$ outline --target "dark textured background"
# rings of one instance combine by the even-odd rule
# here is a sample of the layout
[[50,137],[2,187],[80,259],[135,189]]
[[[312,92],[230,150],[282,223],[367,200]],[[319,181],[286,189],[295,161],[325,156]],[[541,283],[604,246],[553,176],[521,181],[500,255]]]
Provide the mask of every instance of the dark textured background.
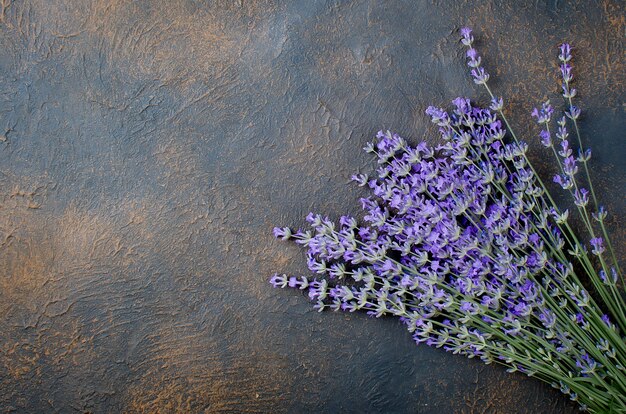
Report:
[[555,62],[558,43],[569,39],[575,46],[576,83],[584,110],[583,132],[594,149],[593,169],[601,196],[617,217],[624,214],[624,3],[617,1],[470,1],[318,1],[274,2],[230,1],[0,0],[0,410],[4,412],[207,412],[570,413],[576,408],[557,392],[536,381],[434,349],[415,346],[406,330],[394,319],[374,320],[358,314],[317,313],[298,292],[271,290],[266,280],[275,271],[303,273],[306,269],[299,247],[274,241],[270,230],[274,224],[299,226],[310,209],[336,217],[345,212],[358,213],[357,198],[365,193],[347,182],[352,171],[369,171],[374,165],[359,149],[379,129],[393,128],[414,143],[435,133],[422,112],[428,104],[444,104],[459,94],[485,98],[468,78],[456,30],[466,23],[474,26],[496,92],[505,96],[513,123],[533,144],[532,158],[538,162],[549,154],[538,150],[528,115],[532,105],[549,95],[560,104]]

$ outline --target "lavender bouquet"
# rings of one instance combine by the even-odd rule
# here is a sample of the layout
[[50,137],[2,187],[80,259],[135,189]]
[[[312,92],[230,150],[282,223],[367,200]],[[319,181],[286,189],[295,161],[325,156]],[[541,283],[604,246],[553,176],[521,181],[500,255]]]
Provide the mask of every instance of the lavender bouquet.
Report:
[[[626,324],[623,276],[605,228],[606,210],[598,204],[589,173],[590,150],[583,149],[578,123],[581,110],[572,103],[577,91],[572,86],[571,48],[567,43],[560,46],[560,69],[566,109],[553,128],[554,109],[547,101],[531,112],[540,127],[539,140],[553,154],[557,171],[552,179],[571,195],[586,235],[582,237],[571,228],[568,209],[559,208],[527,157],[528,145],[516,136],[503,112],[503,100],[493,95],[470,29],[465,27],[460,31],[474,82],[485,87],[492,99],[488,109],[478,106],[465,97],[454,99],[452,111],[430,106],[426,112],[438,127],[443,142],[435,148],[424,142],[412,147],[399,135],[381,131],[365,150],[376,155],[379,166],[374,177],[358,174],[351,177],[359,186],[368,186],[374,195],[360,200],[365,213],[362,224],[350,216],[342,216],[338,223],[312,212],[307,218],[312,230],[273,229],[276,237],[293,240],[307,249],[308,266],[318,277],[275,275],[270,279],[273,287],[306,289],[317,310],[365,311],[372,316],[394,315],[401,319],[416,342],[507,366],[509,372],[519,371],[551,384],[579,403],[581,409],[599,413],[626,413]],[[579,149],[576,157],[569,140],[571,129]]]

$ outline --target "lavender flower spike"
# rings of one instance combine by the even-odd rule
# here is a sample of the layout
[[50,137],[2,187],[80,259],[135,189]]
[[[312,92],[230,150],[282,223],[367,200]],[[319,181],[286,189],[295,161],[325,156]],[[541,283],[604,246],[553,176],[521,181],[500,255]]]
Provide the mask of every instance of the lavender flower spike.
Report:
[[471,70],[470,72],[476,84],[486,84],[489,78],[489,74],[485,70],[484,68],[480,66],[481,62],[481,58],[478,53],[476,49],[471,46],[474,40],[473,36],[471,35],[472,31],[469,27],[465,27],[459,30],[462,37],[461,42],[469,48],[466,54],[468,61],[467,63]]

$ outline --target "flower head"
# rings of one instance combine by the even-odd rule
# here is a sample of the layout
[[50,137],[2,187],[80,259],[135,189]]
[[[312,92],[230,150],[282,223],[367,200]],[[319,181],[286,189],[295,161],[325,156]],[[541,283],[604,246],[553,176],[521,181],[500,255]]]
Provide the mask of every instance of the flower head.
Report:
[[570,61],[572,56],[571,55],[571,47],[568,43],[564,43],[560,45],[560,50],[559,59],[560,61],[565,63]]
[[546,124],[550,122],[552,115],[554,111],[553,107],[550,105],[550,101],[548,100],[542,104],[541,108],[534,108],[531,113],[532,117],[536,118],[538,124]]
[[584,188],[579,188],[581,189],[576,190],[574,194],[574,200],[576,205],[580,207],[586,207],[589,201],[589,191]]
[[468,66],[475,68],[479,67],[481,62],[481,58],[478,54],[477,50],[473,48],[471,48],[467,50],[466,55],[467,56],[469,60],[468,62]]
[[[578,171],[578,169],[576,161],[574,157],[570,155],[570,156],[565,157],[563,161],[563,170],[566,175],[570,177],[573,177]],[[566,142],[568,141],[564,141],[562,142]]]
[[478,67],[471,70],[471,74],[474,79],[475,84],[486,84],[489,79],[489,74],[485,71],[483,67]]
[[274,227],[273,232],[274,236],[283,240],[288,240],[292,235],[291,229],[287,227]]
[[501,98],[494,97],[491,101],[490,108],[492,111],[497,112],[502,111],[503,107],[503,99]]
[[282,274],[283,275],[276,274],[275,273],[270,280],[270,282],[274,287],[279,288],[285,288],[287,285],[287,279],[286,275]]
[[572,105],[573,106],[570,106],[569,110],[565,112],[567,117],[573,120],[577,120],[580,116],[581,112],[580,108],[577,107]]
[[464,27],[460,29],[460,33],[462,37],[461,41],[464,45],[469,46],[473,43],[474,39],[472,35],[472,29],[468,27]]
[[539,135],[541,140],[542,145],[543,145],[546,147],[551,147],[552,145],[552,143],[549,131],[547,130],[542,130]]
[[568,83],[573,79],[572,72],[572,66],[566,63],[563,63],[560,67],[562,77],[564,81],[564,82]]
[[448,126],[450,124],[450,120],[449,116],[447,112],[441,108],[436,107],[432,106],[429,106],[425,113],[431,117],[432,122],[442,127]]
[[592,253],[595,255],[599,256],[605,251],[603,238],[599,237],[595,237],[597,238],[593,238],[589,241],[592,247]]

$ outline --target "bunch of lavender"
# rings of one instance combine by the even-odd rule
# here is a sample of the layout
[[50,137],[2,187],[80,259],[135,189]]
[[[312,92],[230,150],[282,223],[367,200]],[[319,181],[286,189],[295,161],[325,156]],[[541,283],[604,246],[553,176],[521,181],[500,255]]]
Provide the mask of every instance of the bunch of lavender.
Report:
[[[562,85],[566,108],[554,134],[550,128],[555,109],[547,101],[531,113],[541,127],[540,143],[552,149],[558,170],[553,180],[571,194],[588,236],[580,239],[569,224],[569,211],[558,207],[527,158],[527,144],[516,137],[503,112],[503,100],[493,95],[470,29],[463,28],[461,34],[474,82],[485,87],[492,99],[488,109],[476,105],[465,98],[454,99],[452,111],[430,106],[426,112],[438,127],[443,142],[435,148],[424,142],[412,147],[398,135],[381,131],[365,150],[376,155],[379,166],[374,177],[356,174],[352,180],[371,189],[374,195],[360,200],[365,213],[362,224],[350,216],[342,216],[338,223],[312,213],[307,217],[311,230],[273,229],[276,237],[293,240],[307,249],[308,266],[318,277],[275,275],[270,280],[275,287],[305,289],[318,310],[366,311],[370,316],[396,315],[407,327],[415,341],[490,363],[495,362],[550,383],[591,412],[626,412],[626,321],[623,291],[624,281],[604,224],[608,212],[598,205],[587,166],[591,151],[583,150],[578,124],[581,110],[572,103],[577,91],[572,87],[571,47],[564,43],[560,48]],[[569,140],[568,119],[574,130],[580,150],[576,158]]]

